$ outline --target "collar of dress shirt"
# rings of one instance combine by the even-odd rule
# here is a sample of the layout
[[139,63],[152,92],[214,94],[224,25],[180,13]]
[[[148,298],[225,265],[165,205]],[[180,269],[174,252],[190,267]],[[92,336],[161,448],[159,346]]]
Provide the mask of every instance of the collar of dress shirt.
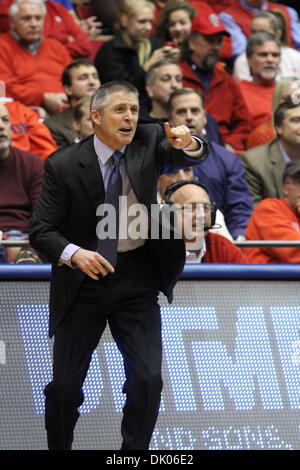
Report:
[[267,10],[267,2],[266,2],[263,4],[261,9],[253,7],[247,4],[245,0],[240,0],[240,4],[245,8],[248,10],[252,11],[252,12],[256,13],[262,10]]
[[284,148],[280,140],[279,139],[278,143],[282,154],[285,162],[287,163],[291,161],[290,157],[289,157]]
[[[94,133],[94,147],[99,160],[104,165],[106,164],[112,155],[115,151],[115,150],[111,148],[102,142],[101,142],[99,138]],[[126,145],[120,149],[120,152],[124,154],[126,146]]]
[[186,263],[201,263],[202,260],[206,252],[206,242],[204,238],[203,241],[203,246],[199,252],[194,252],[186,250]]
[[25,49],[30,53],[34,55],[36,54],[38,50],[41,43],[42,39],[40,39],[32,43],[28,43],[22,40],[22,39],[14,30],[10,30],[10,32],[14,39]]

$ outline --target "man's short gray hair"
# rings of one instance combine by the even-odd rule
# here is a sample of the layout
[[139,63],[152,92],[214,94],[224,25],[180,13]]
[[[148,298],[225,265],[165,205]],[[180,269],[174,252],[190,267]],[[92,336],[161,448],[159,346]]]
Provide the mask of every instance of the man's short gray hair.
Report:
[[179,66],[175,60],[171,58],[165,57],[159,61],[155,62],[149,69],[146,73],[146,79],[145,77],[146,84],[151,85],[155,84],[156,78],[156,69],[167,65],[176,65],[178,68],[181,74],[182,74],[180,66]]
[[275,42],[280,50],[281,44],[279,38],[274,35],[269,33],[270,32],[257,32],[250,36],[247,43],[246,53],[247,57],[251,57],[253,54],[257,46],[261,46],[266,42],[271,41]]
[[130,83],[126,81],[113,81],[102,85],[99,89],[95,91],[91,98],[90,111],[94,109],[98,111],[102,114],[105,108],[109,102],[110,96],[113,93],[122,91],[129,92],[135,94],[138,99],[139,93],[135,86]]
[[15,0],[12,4],[9,9],[9,15],[11,19],[14,19],[16,16],[19,10],[19,5],[23,3],[30,3],[38,5],[42,8],[41,9],[43,16],[45,16],[47,11],[44,1],[45,0]]

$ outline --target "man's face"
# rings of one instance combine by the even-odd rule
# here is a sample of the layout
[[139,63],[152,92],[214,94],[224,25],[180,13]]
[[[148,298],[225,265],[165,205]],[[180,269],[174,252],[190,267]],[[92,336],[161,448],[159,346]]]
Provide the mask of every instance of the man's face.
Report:
[[280,59],[280,50],[276,42],[272,41],[267,41],[262,45],[256,47],[251,57],[248,57],[248,63],[250,68],[255,82],[274,82],[279,69]]
[[81,140],[89,136],[94,133],[94,131],[91,120],[90,113],[89,105],[85,105],[82,109],[83,114],[80,120],[78,121],[74,120],[73,123],[74,128],[80,140]]
[[288,177],[286,181],[283,185],[283,190],[284,196],[289,205],[291,206],[298,216],[299,218],[300,216],[300,175],[299,173],[292,177]]
[[191,59],[201,70],[208,71],[212,70],[218,61],[223,42],[223,34],[219,33],[211,35],[202,35],[200,33],[193,37],[189,41],[189,47],[191,51]]
[[168,25],[169,34],[172,40],[177,43],[180,44],[187,38],[191,30],[192,22],[188,12],[184,9],[174,11],[170,13],[169,20],[169,27]]
[[211,225],[211,206],[209,197],[205,190],[200,187],[193,184],[189,185],[189,184],[181,187],[174,192],[171,199],[174,204],[178,207],[177,212],[177,216],[178,230],[182,235],[188,250],[198,250],[202,247],[203,237],[205,236],[204,229],[204,225],[209,226]]
[[277,132],[283,142],[290,146],[299,146],[299,158],[300,156],[300,106],[295,107],[297,108],[288,109],[285,114],[285,117],[283,121],[281,126],[277,126],[276,129]]
[[30,3],[22,3],[18,5],[19,9],[15,18],[11,20],[11,28],[19,35],[21,39],[28,43],[32,43],[38,40],[42,37],[44,22],[44,16],[42,12],[41,6],[36,4]]
[[71,85],[64,87],[66,94],[71,98],[76,101],[85,96],[91,96],[100,86],[100,82],[98,73],[95,67],[86,65],[81,65],[70,70],[71,81]]
[[11,143],[11,125],[10,120],[9,113],[5,105],[1,104],[0,105],[0,160],[1,160],[7,157],[9,152],[9,148]]
[[115,150],[120,150],[125,145],[130,144],[134,136],[136,129],[138,120],[139,108],[139,104],[137,96],[134,93],[126,91],[110,93],[109,102],[102,113],[94,109],[91,112],[95,126],[94,130],[98,138],[105,144]]
[[259,8],[260,9],[263,5],[265,2],[265,0],[245,0],[247,5],[248,4],[251,7],[255,8]]
[[188,94],[180,95],[176,97],[172,100],[172,111],[170,116],[169,121],[172,126],[186,125],[190,130],[191,134],[201,135],[202,131],[206,124],[206,114],[200,97],[195,93],[190,93]]
[[123,26],[125,26],[127,32],[130,36],[133,42],[136,43],[142,42],[148,39],[151,31],[154,15],[152,9],[146,6],[144,6],[138,10],[134,16],[130,17],[124,17],[123,22],[124,20]]
[[168,102],[169,98],[174,91],[182,88],[182,72],[180,68],[175,64],[168,64],[156,68],[155,71],[156,78],[154,84],[146,86],[147,92],[150,98],[154,100],[165,104]]
[[160,191],[162,197],[164,198],[164,193],[167,188],[167,187],[176,182],[181,181],[189,180],[193,180],[193,168],[191,167],[187,167],[177,171],[161,175],[158,180],[158,187]]

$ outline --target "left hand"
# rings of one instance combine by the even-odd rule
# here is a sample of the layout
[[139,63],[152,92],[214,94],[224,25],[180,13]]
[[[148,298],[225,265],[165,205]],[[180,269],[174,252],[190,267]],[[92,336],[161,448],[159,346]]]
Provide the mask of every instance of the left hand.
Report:
[[80,21],[80,27],[88,34],[90,38],[94,38],[100,35],[101,35],[102,31],[101,26],[102,26],[102,22],[97,21],[97,17],[96,16],[92,16],[87,18]]
[[164,127],[167,138],[169,142],[174,148],[178,149],[182,149],[187,147],[193,143],[192,136],[191,137],[190,131],[188,127],[184,125],[177,126],[171,128],[168,122],[166,122],[165,124],[164,122]]

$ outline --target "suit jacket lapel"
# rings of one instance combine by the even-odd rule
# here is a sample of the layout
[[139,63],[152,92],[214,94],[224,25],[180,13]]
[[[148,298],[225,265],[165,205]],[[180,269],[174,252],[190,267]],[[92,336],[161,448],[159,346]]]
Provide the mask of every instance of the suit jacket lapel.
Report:
[[283,193],[282,190],[282,174],[284,170],[285,166],[285,162],[279,146],[278,140],[275,140],[277,141],[271,143],[269,147],[270,156],[270,160],[272,165],[273,180],[276,190],[277,194],[280,194],[281,197]]
[[89,196],[94,207],[96,208],[104,201],[105,193],[103,180],[101,172],[99,165],[98,158],[94,148],[93,135],[87,139],[88,140],[83,141],[79,148],[79,153],[80,177],[85,188]]

